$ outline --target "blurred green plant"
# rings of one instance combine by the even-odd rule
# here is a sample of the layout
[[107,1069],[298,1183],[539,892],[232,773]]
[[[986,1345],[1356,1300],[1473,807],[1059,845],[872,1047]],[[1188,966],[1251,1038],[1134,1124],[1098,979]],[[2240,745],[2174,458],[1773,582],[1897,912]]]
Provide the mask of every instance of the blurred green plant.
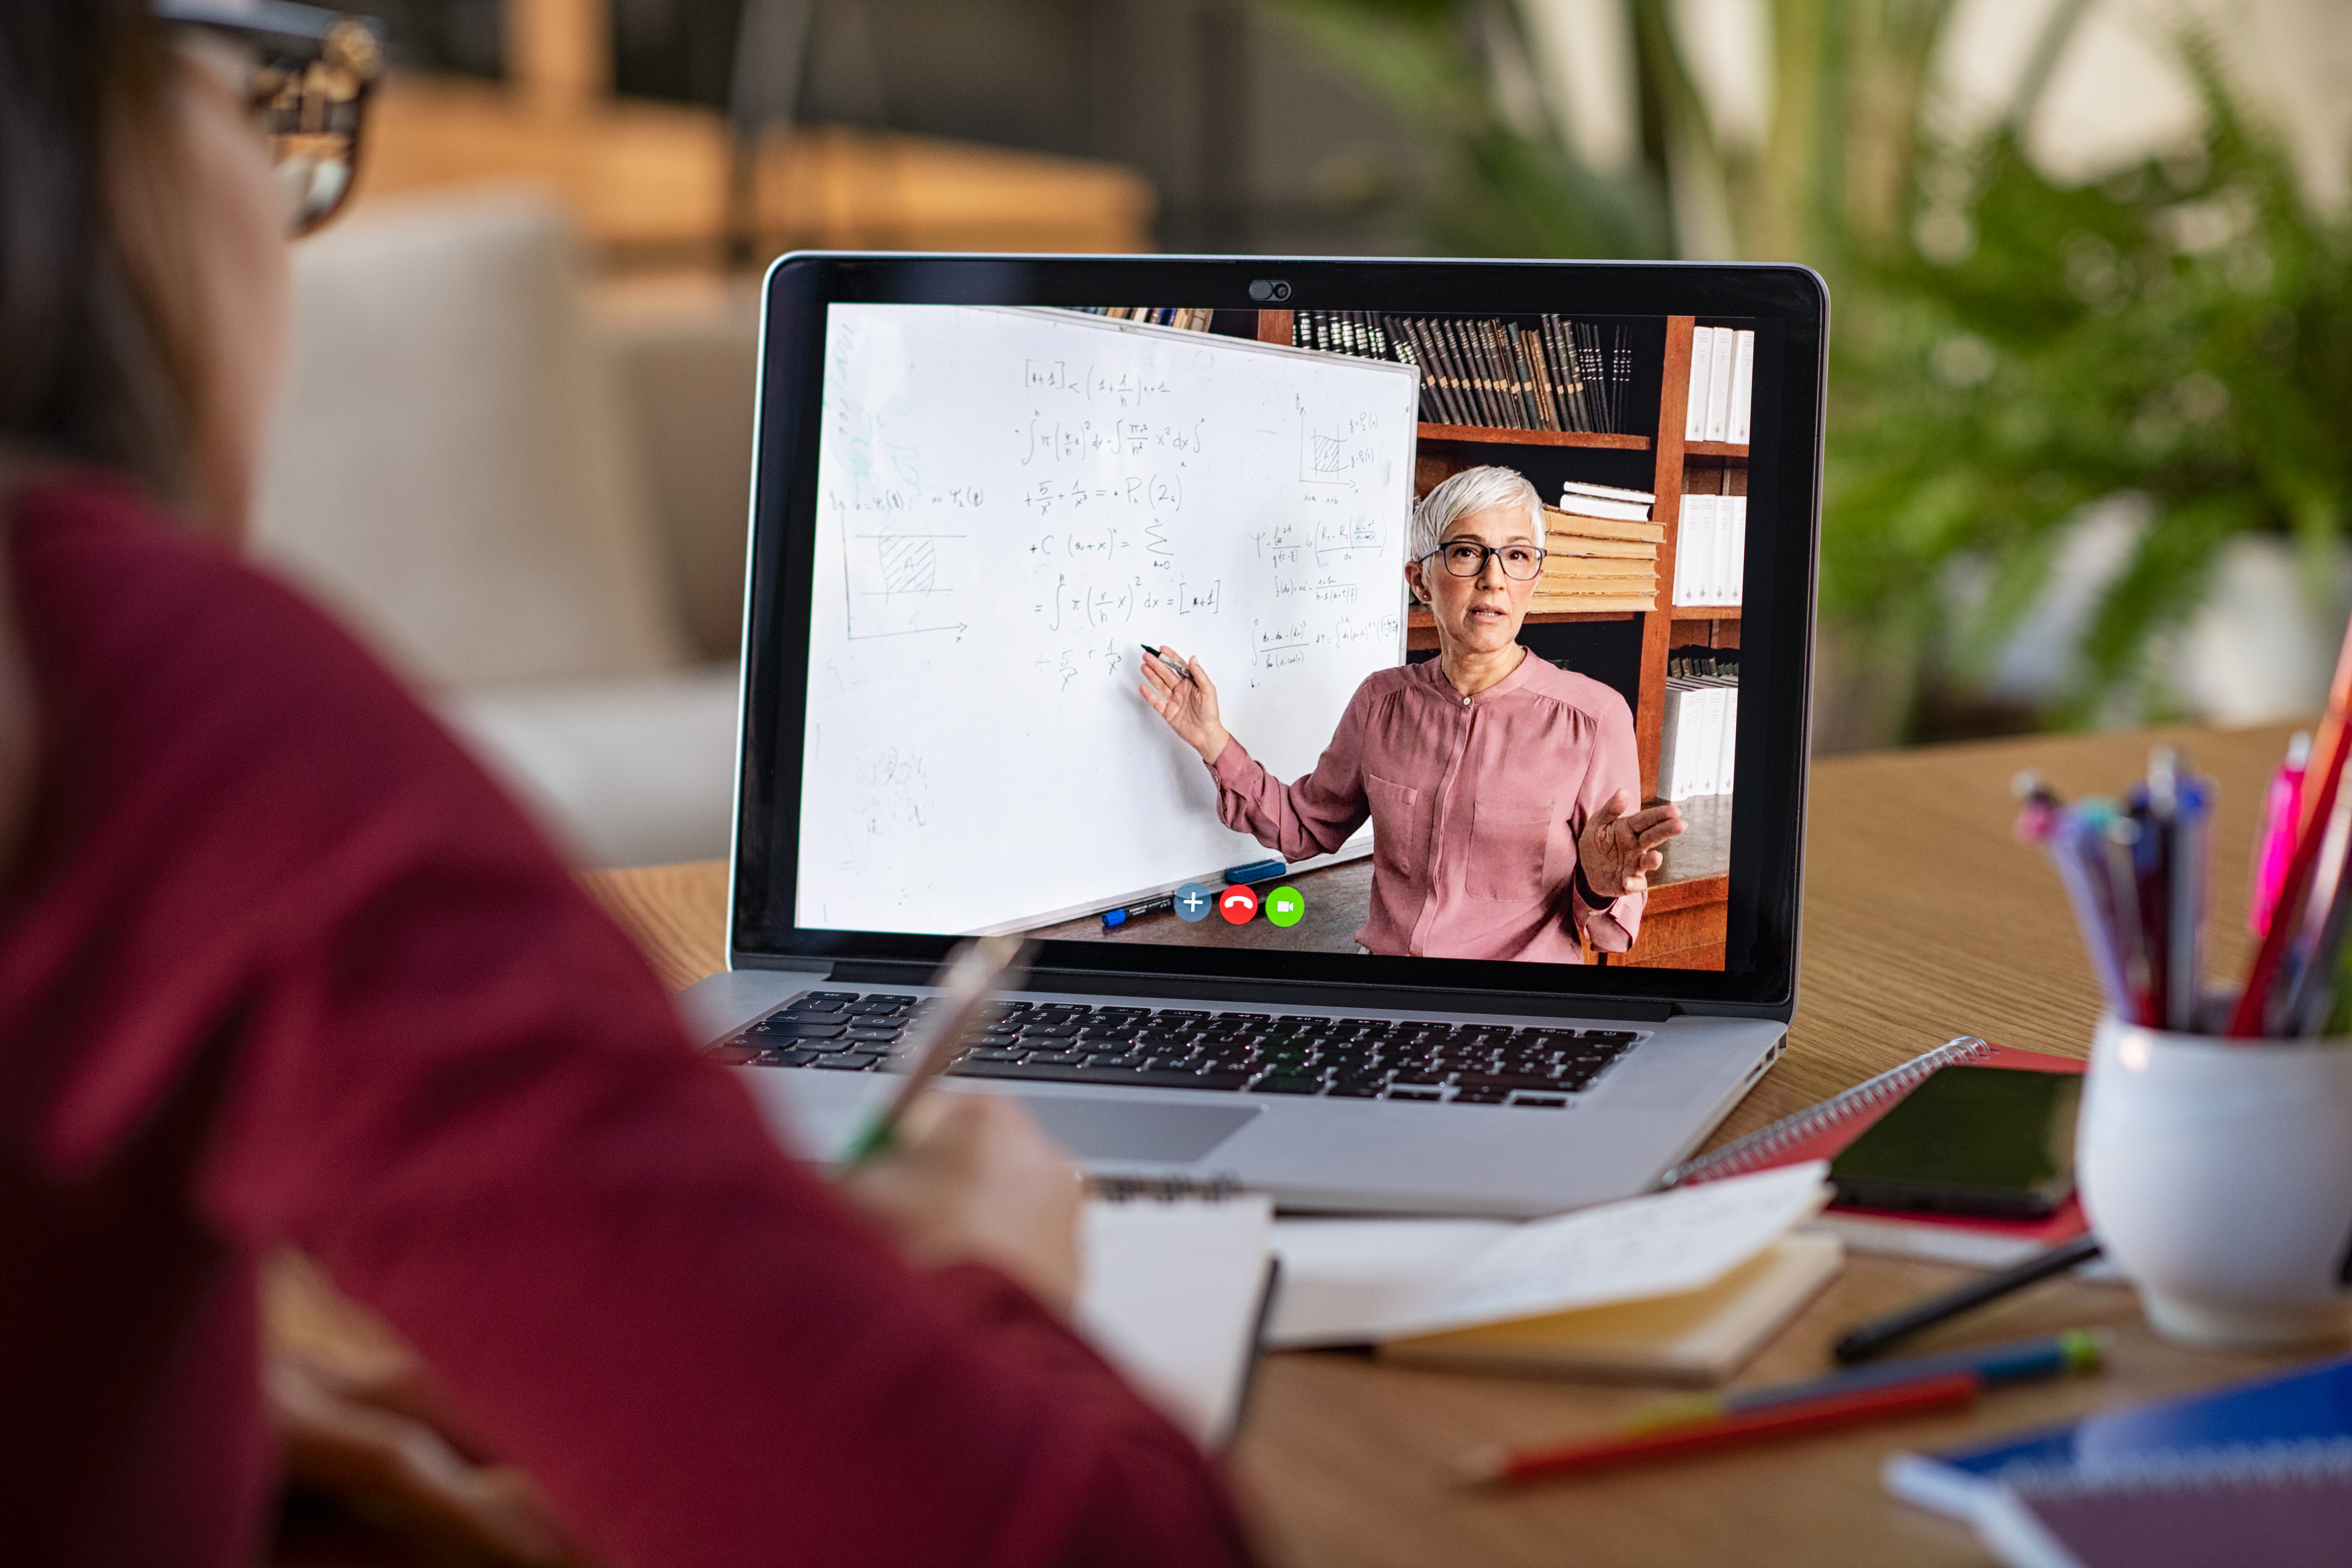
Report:
[[[1524,68],[1525,17],[1498,0],[1267,0],[1423,132],[1435,165],[1424,237],[1447,253],[1636,256],[1673,250],[1806,261],[1830,279],[1834,302],[1821,609],[1843,665],[1876,686],[1867,738],[1894,739],[1915,728],[1923,690],[1975,684],[2040,593],[2068,525],[2089,501],[2123,493],[2144,498],[2147,519],[2126,568],[2108,585],[2084,637],[2079,679],[2040,721],[2080,723],[2103,711],[2163,711],[2162,634],[2197,606],[2220,545],[2246,531],[2291,535],[2304,545],[2316,583],[2333,571],[2352,480],[2352,226],[2310,209],[2283,142],[2233,89],[2210,40],[2186,34],[2176,44],[2208,111],[2200,146],[2076,189],[2052,181],[2023,154],[2020,135],[2084,6],[2063,0],[2046,23],[2009,114],[1989,132],[1965,142],[1934,132],[1924,92],[1951,0],[1771,0],[1769,121],[1762,136],[1741,141],[1714,127],[1667,0],[1628,0],[1643,106],[1643,159],[1628,174],[1602,181],[1570,153],[1559,104],[1531,119],[1512,74]],[[1953,568],[1965,563],[1987,591],[1956,595]]]

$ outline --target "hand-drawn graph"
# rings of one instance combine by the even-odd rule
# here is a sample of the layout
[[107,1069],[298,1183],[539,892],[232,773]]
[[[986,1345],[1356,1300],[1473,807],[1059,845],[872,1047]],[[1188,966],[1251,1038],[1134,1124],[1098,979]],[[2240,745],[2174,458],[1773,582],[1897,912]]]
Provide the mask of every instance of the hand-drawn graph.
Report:
[[1303,397],[1295,400],[1300,432],[1300,480],[1305,483],[1343,486],[1353,491],[1384,462],[1393,460],[1393,453],[1383,453],[1379,415],[1364,409],[1320,422],[1313,416]]
[[966,535],[912,530],[867,531],[853,535],[844,561],[848,636],[852,641],[931,632],[961,634],[969,627],[953,615],[954,584],[942,581],[941,547],[960,543]]

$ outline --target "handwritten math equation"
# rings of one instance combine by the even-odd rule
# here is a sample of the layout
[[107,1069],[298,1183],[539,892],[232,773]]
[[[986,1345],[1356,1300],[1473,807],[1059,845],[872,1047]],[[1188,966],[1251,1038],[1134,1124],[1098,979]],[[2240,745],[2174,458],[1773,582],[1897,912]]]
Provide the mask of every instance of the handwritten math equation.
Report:
[[1013,436],[1023,467],[1133,458],[1154,451],[1176,454],[1180,462],[1206,453],[1206,419],[1156,424],[1121,418],[1101,426],[1090,419],[1057,420],[1041,410],[1034,413],[1025,426],[1014,427]]
[[1024,362],[1023,386],[1033,394],[1063,394],[1088,402],[1125,408],[1143,408],[1151,399],[1172,395],[1171,384],[1164,376],[1138,371],[1103,371],[1091,364],[1074,369],[1067,360],[1030,358]]

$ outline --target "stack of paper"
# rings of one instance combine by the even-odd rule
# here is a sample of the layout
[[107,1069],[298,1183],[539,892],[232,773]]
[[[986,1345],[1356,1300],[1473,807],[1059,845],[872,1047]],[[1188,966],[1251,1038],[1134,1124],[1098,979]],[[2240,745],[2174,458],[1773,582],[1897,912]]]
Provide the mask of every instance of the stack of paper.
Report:
[[1476,1369],[1717,1381],[1732,1373],[1835,1273],[1843,1254],[1833,1237],[1789,1233],[1826,1201],[1825,1163],[1818,1162],[1638,1198],[1524,1225],[1453,1221],[1282,1220],[1275,1231],[1285,1279],[1268,1342],[1279,1347],[1378,1343],[1384,1357]]
[[1560,508],[1546,508],[1546,558],[1531,609],[1559,611],[1650,611],[1656,607],[1658,548],[1664,539],[1664,525],[1651,520],[1651,493],[1575,482],[1565,488]]
[[1688,441],[1726,442],[1743,446],[1749,443],[1755,342],[1754,331],[1697,326],[1694,331],[1685,437]]
[[1748,500],[1744,495],[1687,494],[1681,498],[1675,568],[1674,604],[1678,606],[1740,605]]

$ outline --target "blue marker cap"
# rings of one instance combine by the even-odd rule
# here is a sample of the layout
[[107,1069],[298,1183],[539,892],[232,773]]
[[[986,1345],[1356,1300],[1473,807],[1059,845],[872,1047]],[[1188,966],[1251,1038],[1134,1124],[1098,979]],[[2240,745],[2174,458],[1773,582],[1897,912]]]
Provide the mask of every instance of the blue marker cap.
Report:
[[1102,913],[1102,922],[1107,929],[1117,927],[1125,924],[1129,917],[1126,909],[1114,909]]
[[1287,873],[1286,863],[1280,859],[1269,859],[1228,868],[1222,874],[1227,884],[1244,885],[1282,877]]

